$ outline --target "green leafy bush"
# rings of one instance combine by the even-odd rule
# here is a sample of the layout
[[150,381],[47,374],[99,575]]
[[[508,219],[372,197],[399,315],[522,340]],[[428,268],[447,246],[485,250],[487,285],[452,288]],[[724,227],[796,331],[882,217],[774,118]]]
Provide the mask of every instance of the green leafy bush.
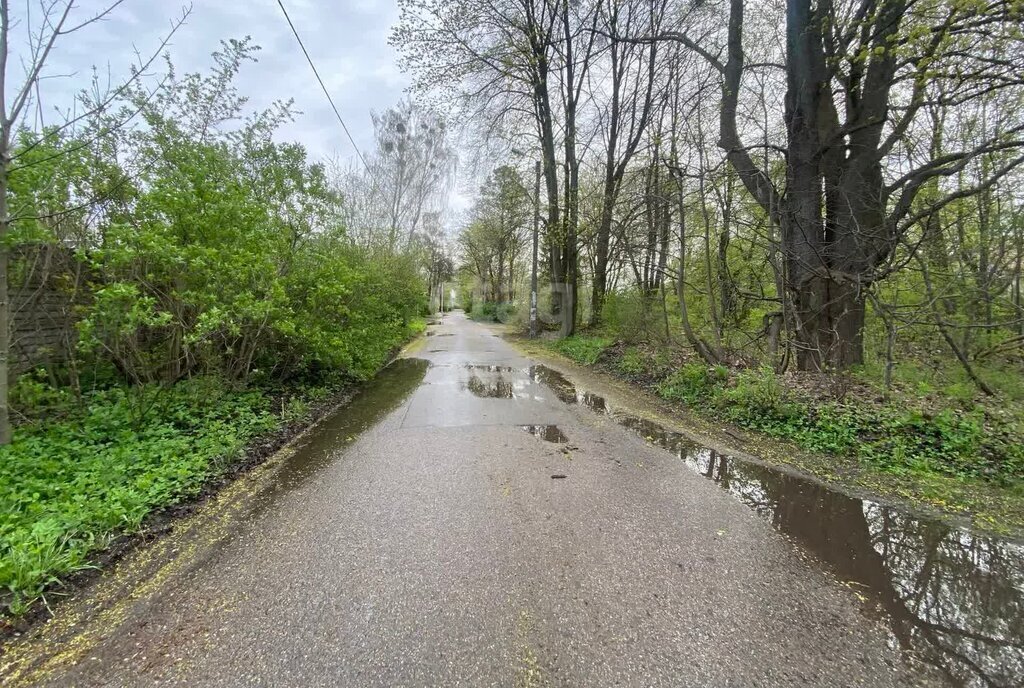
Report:
[[703,363],[686,363],[657,385],[657,393],[668,400],[681,401],[692,404],[715,398],[721,391],[724,383],[727,379],[727,371],[720,367],[710,368]]
[[[407,334],[408,323],[427,303],[419,246],[389,247],[356,244],[345,226],[346,203],[321,164],[310,161],[302,145],[277,142],[278,129],[294,116],[287,102],[250,114],[232,82],[245,63],[255,59],[256,48],[247,40],[224,42],[209,73],[178,74],[170,68],[163,88],[152,94],[133,83],[119,102],[92,115],[81,136],[69,129],[19,133],[16,154],[32,156],[34,166],[12,177],[10,201],[20,219],[12,232],[15,242],[74,247],[75,262],[60,279],[76,283],[77,345],[75,371],[112,371],[126,384],[170,383],[198,375],[215,375],[239,382],[254,374],[282,379],[324,370],[342,370],[354,377],[370,376]],[[63,209],[83,198],[104,198],[102,212]],[[130,113],[136,113],[145,126],[121,126]],[[60,213],[62,223],[32,220]],[[97,139],[92,132],[110,126],[111,134]]]
[[610,338],[596,336],[576,335],[557,340],[551,345],[555,350],[578,363],[586,365],[593,365],[599,357],[613,342]]
[[[89,392],[78,402],[62,400],[48,405],[44,415],[19,427],[11,446],[0,447],[0,590],[12,612],[19,612],[57,577],[87,565],[87,555],[116,533],[135,530],[151,510],[195,494],[206,479],[218,471],[254,437],[276,426],[280,420],[271,412],[269,396],[258,390],[233,388],[217,378],[204,377],[181,382],[169,389],[122,387]],[[301,399],[285,403],[289,418],[304,411]]]
[[503,302],[499,303],[491,302],[483,302],[474,305],[472,311],[467,311],[472,319],[482,322],[495,322],[504,324],[512,321],[516,317],[517,310],[514,304],[510,302]]

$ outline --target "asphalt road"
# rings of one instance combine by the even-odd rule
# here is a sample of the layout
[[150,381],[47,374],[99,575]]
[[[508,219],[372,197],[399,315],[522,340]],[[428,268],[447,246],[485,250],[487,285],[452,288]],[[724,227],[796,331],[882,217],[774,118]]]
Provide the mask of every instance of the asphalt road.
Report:
[[348,409],[322,425],[295,454],[240,482],[203,513],[107,575],[90,596],[65,606],[47,628],[6,657],[11,684],[151,686],[889,686],[927,683],[927,677],[895,648],[884,625],[865,611],[856,594],[753,512],[673,457],[581,405],[563,404],[535,367],[489,330],[456,313],[434,328],[414,360],[400,361]]

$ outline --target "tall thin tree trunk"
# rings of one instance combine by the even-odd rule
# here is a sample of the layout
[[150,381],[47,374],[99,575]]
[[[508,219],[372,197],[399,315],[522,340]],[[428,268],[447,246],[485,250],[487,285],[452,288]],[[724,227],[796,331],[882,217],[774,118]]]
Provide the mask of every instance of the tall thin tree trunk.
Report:
[[720,362],[718,357],[714,354],[702,339],[697,336],[690,323],[685,291],[686,283],[686,232],[684,191],[681,181],[679,187],[679,230],[680,242],[677,290],[682,328],[687,341],[706,362],[713,364]]
[[7,242],[11,222],[8,200],[11,132],[14,122],[14,113],[9,119],[7,109],[7,72],[9,49],[10,18],[8,0],[0,0],[0,445],[10,444],[12,437],[9,408],[9,365],[11,336],[10,307],[8,277],[9,248]]
[[970,379],[987,395],[994,396],[994,391],[977,374],[963,350],[956,342],[946,325],[936,303],[935,294],[927,264],[918,254],[917,259],[922,271],[922,276],[931,312],[936,326],[940,333]]
[[7,197],[8,187],[9,139],[6,125],[0,140],[0,196],[0,445],[10,444],[12,436],[9,407],[9,366],[11,335],[10,309],[8,274],[9,250],[7,244],[10,221]]
[[[707,295],[709,314],[712,326],[712,334],[717,352],[722,350],[722,329],[721,320],[719,316],[717,300],[715,294],[714,282],[715,278],[711,246],[711,219],[707,203],[705,184],[706,169],[702,169],[698,181],[703,226],[704,251]],[[701,167],[704,168],[703,139],[701,139]]]

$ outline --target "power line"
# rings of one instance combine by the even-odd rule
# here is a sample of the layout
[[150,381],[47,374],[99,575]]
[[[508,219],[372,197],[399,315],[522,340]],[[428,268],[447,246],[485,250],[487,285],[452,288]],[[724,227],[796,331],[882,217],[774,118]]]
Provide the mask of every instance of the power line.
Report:
[[282,1],[283,0],[276,0],[291,30],[307,60],[346,135],[357,155],[362,162],[367,172],[372,178],[373,174],[366,160],[361,153],[352,136],[322,79],[313,61],[293,23]]

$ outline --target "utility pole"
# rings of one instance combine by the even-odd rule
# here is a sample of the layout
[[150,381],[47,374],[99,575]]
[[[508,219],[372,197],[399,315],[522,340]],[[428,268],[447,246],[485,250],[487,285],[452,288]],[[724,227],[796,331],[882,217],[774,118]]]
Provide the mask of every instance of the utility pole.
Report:
[[532,254],[531,287],[529,326],[529,336],[534,339],[538,333],[538,248],[539,236],[540,200],[541,161],[537,160],[535,165],[534,208]]

